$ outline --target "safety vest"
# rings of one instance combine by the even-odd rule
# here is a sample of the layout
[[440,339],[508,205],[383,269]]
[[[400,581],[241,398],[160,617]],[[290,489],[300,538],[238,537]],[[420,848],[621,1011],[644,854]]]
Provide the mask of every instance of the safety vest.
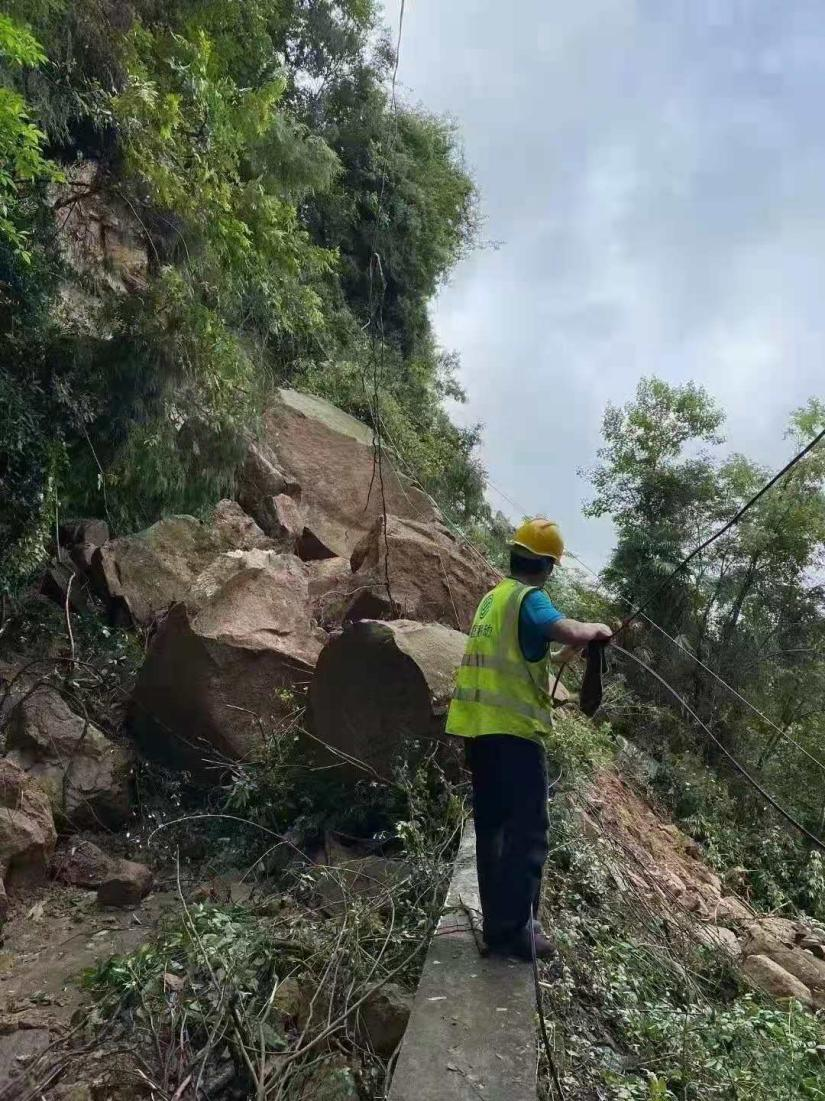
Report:
[[482,599],[474,617],[448,714],[446,729],[448,733],[464,737],[473,737],[490,734],[510,734],[541,742],[550,731],[552,724],[552,704],[549,688],[549,653],[539,661],[529,663],[523,656],[519,642],[519,615],[522,601],[533,588],[507,577]]

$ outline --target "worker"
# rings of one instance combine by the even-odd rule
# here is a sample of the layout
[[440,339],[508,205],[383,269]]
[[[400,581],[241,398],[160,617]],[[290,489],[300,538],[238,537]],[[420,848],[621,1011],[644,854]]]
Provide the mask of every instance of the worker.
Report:
[[563,662],[578,654],[592,641],[609,641],[612,631],[606,624],[580,622],[566,617],[555,607],[543,589],[565,549],[558,524],[538,517],[522,524],[511,539],[509,575],[481,600],[473,621],[447,718],[447,732],[465,739],[466,760],[472,777],[477,866],[485,942],[490,953],[532,959],[532,941],[538,957],[552,957],[555,948],[537,923],[541,878],[548,850],[548,773],[545,744],[552,722],[550,642],[559,642],[566,648],[553,657]]

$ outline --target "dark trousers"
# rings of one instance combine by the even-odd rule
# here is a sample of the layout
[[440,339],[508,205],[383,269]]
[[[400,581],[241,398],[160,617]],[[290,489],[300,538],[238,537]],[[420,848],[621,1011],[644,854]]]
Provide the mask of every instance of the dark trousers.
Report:
[[486,735],[468,739],[466,745],[466,760],[472,775],[478,880],[484,924],[484,937],[488,944],[504,941],[527,926],[531,913],[538,915],[542,870],[548,854],[548,776],[545,749],[538,744],[513,735]]

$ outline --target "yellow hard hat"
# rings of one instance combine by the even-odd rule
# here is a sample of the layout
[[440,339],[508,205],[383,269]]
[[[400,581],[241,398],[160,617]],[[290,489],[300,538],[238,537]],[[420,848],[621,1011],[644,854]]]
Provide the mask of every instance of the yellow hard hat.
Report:
[[560,561],[564,551],[564,541],[559,527],[555,522],[542,518],[534,518],[523,523],[516,531],[511,541],[511,546],[521,548],[528,551],[537,556],[551,558],[555,561]]

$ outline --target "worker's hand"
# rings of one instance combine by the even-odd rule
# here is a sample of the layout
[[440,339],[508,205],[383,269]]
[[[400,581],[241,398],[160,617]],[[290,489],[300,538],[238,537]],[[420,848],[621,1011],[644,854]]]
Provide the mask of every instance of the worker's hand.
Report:
[[609,642],[613,635],[613,630],[605,624],[601,623],[595,623],[590,625],[592,632],[592,641],[602,641]]

